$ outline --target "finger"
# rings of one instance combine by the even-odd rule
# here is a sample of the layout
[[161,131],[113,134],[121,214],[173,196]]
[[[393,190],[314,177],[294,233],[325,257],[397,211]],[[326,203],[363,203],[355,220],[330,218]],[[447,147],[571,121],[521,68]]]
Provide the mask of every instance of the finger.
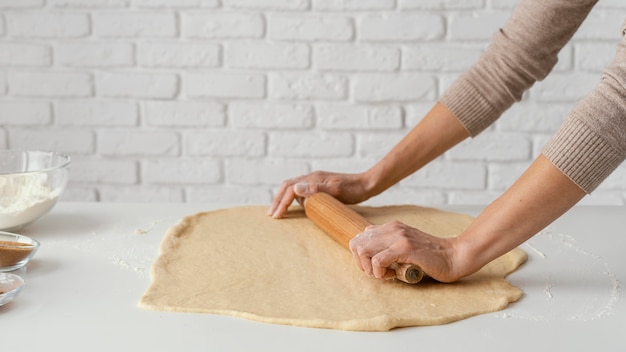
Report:
[[382,279],[390,279],[395,277],[395,271],[390,267],[393,263],[388,263],[387,257],[389,257],[388,252],[390,251],[383,251],[378,253],[371,259],[373,274],[375,278]]
[[298,182],[300,183],[296,183],[293,187],[294,193],[298,196],[307,198],[315,193],[322,191],[324,188],[324,184],[305,182]]
[[352,254],[354,260],[357,265],[361,271],[365,271],[361,263],[361,261],[356,248],[359,241],[359,237],[363,234],[362,233],[358,233],[354,238],[350,240],[349,244],[349,248]]
[[367,246],[368,239],[371,238],[371,232],[366,231],[353,238],[350,242],[350,248],[353,254],[353,257],[360,269],[370,276],[373,276],[371,260],[371,255],[369,250]]
[[291,186],[289,182],[290,181],[285,181],[274,196],[272,203],[268,211],[267,215],[271,216],[273,215],[280,204],[281,201],[287,188]]
[[282,217],[287,211],[288,208],[291,204],[295,198],[292,187],[289,187],[285,192],[280,200],[279,204],[275,210],[272,215],[273,218],[278,219]]

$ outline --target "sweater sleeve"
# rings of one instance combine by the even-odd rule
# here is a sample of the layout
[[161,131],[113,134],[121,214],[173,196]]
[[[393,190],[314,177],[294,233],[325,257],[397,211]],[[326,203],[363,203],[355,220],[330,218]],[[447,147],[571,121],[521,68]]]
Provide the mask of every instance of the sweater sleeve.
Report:
[[463,74],[445,91],[440,100],[460,121],[473,137],[491,124],[516,101],[520,100],[523,93],[537,81],[545,78],[557,62],[558,52],[571,38],[598,0],[521,0],[504,26],[495,33],[488,48],[475,65]]
[[604,71],[600,81],[592,91],[575,106],[562,126],[544,148],[542,152],[552,163],[587,193],[592,191],[616,168],[626,159],[626,21],[622,27],[622,39],[617,48],[614,60]]

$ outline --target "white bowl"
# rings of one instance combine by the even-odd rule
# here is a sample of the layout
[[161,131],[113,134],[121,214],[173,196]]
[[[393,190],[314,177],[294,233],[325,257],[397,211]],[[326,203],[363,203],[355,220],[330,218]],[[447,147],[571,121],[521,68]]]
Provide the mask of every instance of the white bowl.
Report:
[[0,155],[0,230],[11,231],[22,227],[36,220],[48,212],[53,208],[67,184],[69,173],[70,157],[66,155],[52,152],[1,150]]

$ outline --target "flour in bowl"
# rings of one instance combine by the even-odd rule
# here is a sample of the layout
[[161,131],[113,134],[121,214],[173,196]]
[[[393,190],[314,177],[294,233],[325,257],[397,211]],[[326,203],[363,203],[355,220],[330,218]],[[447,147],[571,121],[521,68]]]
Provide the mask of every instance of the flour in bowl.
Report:
[[0,175],[0,229],[8,229],[15,228],[33,221],[49,211],[54,206],[60,195],[61,190],[50,187],[48,183],[46,174],[23,174],[21,175]]

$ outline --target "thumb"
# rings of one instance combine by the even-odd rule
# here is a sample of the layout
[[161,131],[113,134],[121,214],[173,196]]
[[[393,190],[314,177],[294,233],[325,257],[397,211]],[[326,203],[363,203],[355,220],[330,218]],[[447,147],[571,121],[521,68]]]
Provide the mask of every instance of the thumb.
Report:
[[297,196],[304,197],[308,197],[313,194],[318,192],[319,190],[319,186],[318,184],[314,184],[303,182],[299,182],[301,183],[296,183],[294,186],[294,191]]

